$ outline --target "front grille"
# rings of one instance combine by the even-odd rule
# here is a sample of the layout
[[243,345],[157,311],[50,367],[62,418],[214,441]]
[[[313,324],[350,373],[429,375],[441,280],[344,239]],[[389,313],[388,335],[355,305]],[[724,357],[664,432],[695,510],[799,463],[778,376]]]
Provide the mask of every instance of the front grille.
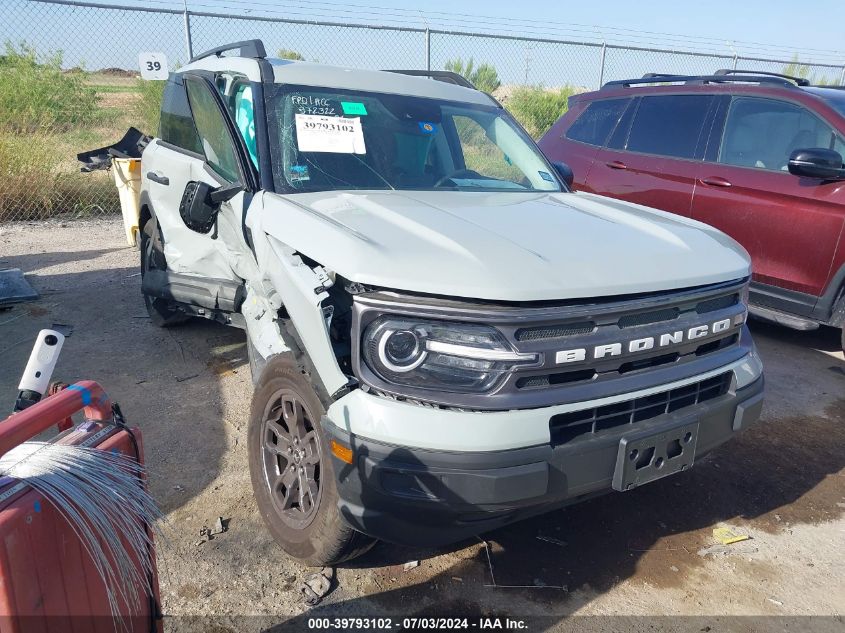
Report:
[[703,314],[730,307],[737,304],[739,301],[739,295],[735,293],[703,301],[697,304],[696,311],[699,314]]
[[673,307],[655,311],[622,316],[618,322],[618,327],[622,329],[642,325],[668,321],[677,319],[680,314],[680,309]]
[[[361,382],[378,391],[440,406],[477,410],[508,410],[563,405],[639,391],[702,375],[730,365],[748,353],[749,341],[743,336],[746,308],[741,300],[745,279],[702,287],[613,298],[503,305],[445,299],[435,310],[437,317],[485,324],[495,328],[512,351],[534,357],[537,361],[520,363],[500,373],[499,382],[487,393],[462,393],[442,392],[424,387],[398,387],[378,378],[353,354],[353,370]],[[379,291],[355,296],[354,339],[359,338],[369,322],[385,312],[432,318],[430,298],[397,296]],[[595,431],[593,423],[562,421],[561,428],[576,427],[572,432]],[[599,431],[617,418],[597,421]]]
[[516,340],[521,341],[545,340],[590,333],[595,329],[596,325],[593,321],[587,321],[559,326],[555,326],[531,328],[523,328],[516,331],[515,336]]
[[726,372],[717,376],[678,388],[618,403],[573,412],[558,414],[549,419],[552,445],[562,444],[583,436],[590,436],[628,425],[632,425],[711,400],[727,393],[732,382],[732,372]]

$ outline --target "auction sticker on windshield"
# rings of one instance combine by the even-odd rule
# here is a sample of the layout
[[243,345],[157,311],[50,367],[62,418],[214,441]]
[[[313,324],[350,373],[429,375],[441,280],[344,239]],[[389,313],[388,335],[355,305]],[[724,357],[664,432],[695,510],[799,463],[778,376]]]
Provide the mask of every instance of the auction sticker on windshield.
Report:
[[298,150],[302,152],[316,152],[358,154],[366,154],[366,151],[360,117],[349,118],[303,114],[296,113],[295,118]]

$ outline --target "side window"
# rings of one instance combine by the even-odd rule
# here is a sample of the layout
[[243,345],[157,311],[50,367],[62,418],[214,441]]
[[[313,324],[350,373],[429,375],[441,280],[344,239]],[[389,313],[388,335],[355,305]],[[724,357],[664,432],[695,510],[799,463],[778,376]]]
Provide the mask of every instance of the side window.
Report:
[[236,182],[240,180],[237,159],[231,138],[223,116],[218,107],[214,96],[201,81],[188,79],[186,82],[187,92],[197,131],[201,140],[202,152],[210,166],[222,177],[230,182]]
[[607,148],[618,150],[624,150],[627,143],[632,121],[638,109],[640,99],[636,98],[630,100],[626,108],[606,144]]
[[257,169],[258,166],[257,149],[255,131],[255,120],[253,102],[253,90],[251,86],[247,84],[237,84],[235,88],[233,99],[233,116],[237,127],[243,138],[251,160]]
[[749,97],[734,98],[729,108],[718,159],[723,164],[786,172],[789,155],[796,149],[819,148],[844,150],[845,144],[832,128],[815,115],[803,107],[790,103],[773,99]]
[[701,95],[669,95],[665,96],[647,96],[642,98],[633,121],[626,148],[629,151],[672,157],[690,159],[694,158],[706,116],[713,97]]
[[597,146],[603,146],[618,121],[630,99],[624,98],[594,101],[588,105],[566,132],[565,137],[571,140],[578,141]]
[[193,121],[190,108],[184,86],[180,79],[171,78],[166,84],[163,95],[161,111],[159,135],[161,140],[180,148],[201,154],[202,146]]

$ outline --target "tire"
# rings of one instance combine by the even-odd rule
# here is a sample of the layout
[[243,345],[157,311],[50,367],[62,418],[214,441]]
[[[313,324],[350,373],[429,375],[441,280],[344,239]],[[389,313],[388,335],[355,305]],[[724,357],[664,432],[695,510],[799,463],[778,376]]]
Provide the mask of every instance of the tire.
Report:
[[274,539],[289,555],[310,566],[328,566],[350,560],[366,552],[375,544],[375,540],[358,532],[345,523],[338,510],[338,494],[326,436],[319,423],[324,409],[308,378],[289,356],[280,355],[268,359],[254,392],[248,431],[248,449],[250,473],[254,493],[261,516]]
[[[146,271],[151,269],[166,270],[167,266],[160,240],[157,225],[154,219],[150,219],[141,232],[139,245],[140,255],[140,265],[142,282]],[[171,327],[188,321],[191,317],[180,310],[177,304],[167,300],[143,294],[144,303],[152,323],[158,327]]]
[[844,354],[845,352],[845,327],[844,325],[841,331],[841,347]]

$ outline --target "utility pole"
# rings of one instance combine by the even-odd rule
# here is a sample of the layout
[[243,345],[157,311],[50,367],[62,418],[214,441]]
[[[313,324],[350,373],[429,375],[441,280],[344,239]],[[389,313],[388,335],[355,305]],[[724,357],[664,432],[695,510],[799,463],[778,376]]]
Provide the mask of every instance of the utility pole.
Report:
[[184,25],[186,49],[188,57],[188,63],[193,57],[193,49],[190,22],[190,17],[188,7],[188,0],[184,0]]
[[606,42],[602,42],[600,61],[599,79],[597,89],[600,89],[604,82],[605,69],[606,59],[606,49],[607,47]]
[[527,86],[529,82],[529,77],[530,65],[532,60],[531,55],[531,50],[532,48],[530,44],[526,44],[525,51],[525,60],[524,83]]

